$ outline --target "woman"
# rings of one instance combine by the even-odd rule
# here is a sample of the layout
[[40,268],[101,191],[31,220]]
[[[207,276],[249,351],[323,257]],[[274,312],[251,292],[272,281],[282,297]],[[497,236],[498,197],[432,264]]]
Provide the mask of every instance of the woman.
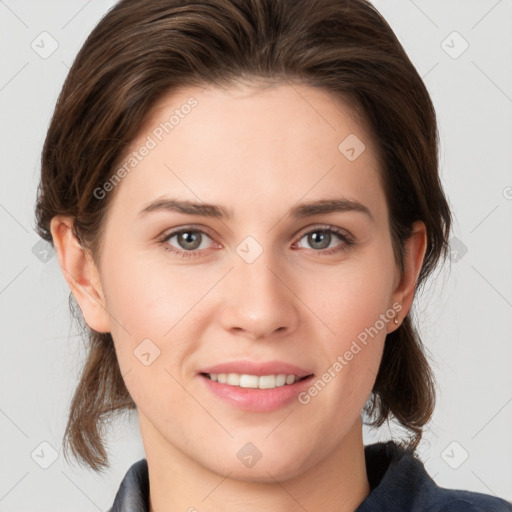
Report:
[[[435,407],[434,379],[409,313],[416,292],[446,252],[452,217],[438,177],[436,117],[428,92],[389,26],[365,0],[217,0],[205,2],[123,0],[103,18],[82,47],[63,87],[44,146],[37,214],[40,236],[54,243],[63,273],[90,331],[90,352],[72,403],[65,439],[74,455],[98,471],[109,463],[100,432],[112,413],[136,407],[146,458],[133,465],[123,481],[111,510],[164,512],[174,510],[396,510],[512,510],[506,501],[483,494],[439,488],[413,452]],[[411,433],[409,440],[362,445],[363,415],[376,427],[393,417]]]

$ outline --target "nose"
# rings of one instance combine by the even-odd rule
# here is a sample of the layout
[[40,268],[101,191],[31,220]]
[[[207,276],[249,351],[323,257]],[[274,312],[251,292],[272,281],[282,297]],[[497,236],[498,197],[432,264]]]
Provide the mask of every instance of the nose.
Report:
[[293,284],[290,272],[284,272],[284,264],[279,265],[269,252],[264,251],[254,262],[249,263],[240,258],[235,264],[224,284],[222,295],[221,321],[224,328],[235,334],[241,334],[252,339],[267,339],[273,336],[281,336],[291,333],[296,329],[299,318],[299,309],[300,302],[293,292]]

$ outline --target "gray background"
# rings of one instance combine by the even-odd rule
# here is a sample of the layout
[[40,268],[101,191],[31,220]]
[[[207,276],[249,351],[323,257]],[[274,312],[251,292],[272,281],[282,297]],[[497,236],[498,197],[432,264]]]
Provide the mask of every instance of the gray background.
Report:
[[[494,494],[512,501],[512,314],[512,40],[512,0],[380,0],[374,2],[395,31],[430,90],[439,117],[442,179],[455,215],[451,262],[423,292],[415,310],[439,383],[438,407],[418,451],[431,475],[439,485]],[[0,0],[0,130],[1,179],[0,196],[1,255],[0,264],[0,331],[1,335],[0,382],[0,511],[84,511],[108,510],[127,467],[144,456],[135,414],[117,422],[108,437],[111,468],[103,475],[66,463],[61,448],[67,410],[85,352],[68,312],[68,289],[58,267],[57,258],[39,240],[34,231],[33,208],[38,180],[40,151],[58,93],[74,57],[90,30],[113,3],[96,0],[38,1]],[[365,431],[365,443],[401,434],[399,428],[385,427],[379,433]]]

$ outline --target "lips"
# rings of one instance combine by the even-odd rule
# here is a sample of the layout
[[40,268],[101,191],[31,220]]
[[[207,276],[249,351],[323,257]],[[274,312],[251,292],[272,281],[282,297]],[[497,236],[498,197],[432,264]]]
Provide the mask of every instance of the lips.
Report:
[[217,397],[237,408],[257,412],[270,412],[281,408],[295,401],[300,391],[307,387],[314,374],[307,369],[287,363],[276,361],[264,362],[234,361],[201,369],[197,374],[205,384],[207,389]]

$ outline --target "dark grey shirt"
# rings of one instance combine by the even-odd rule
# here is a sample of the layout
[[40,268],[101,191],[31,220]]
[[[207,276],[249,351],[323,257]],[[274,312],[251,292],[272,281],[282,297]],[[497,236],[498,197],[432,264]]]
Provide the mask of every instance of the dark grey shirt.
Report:
[[[512,512],[512,504],[502,499],[485,494],[461,490],[448,489],[437,486],[427,473],[422,462],[412,453],[402,448],[392,441],[385,443],[376,443],[365,447],[365,454],[367,473],[371,492],[354,512],[507,512]],[[131,466],[121,484],[110,512],[149,512],[149,486],[147,460],[143,459]]]

